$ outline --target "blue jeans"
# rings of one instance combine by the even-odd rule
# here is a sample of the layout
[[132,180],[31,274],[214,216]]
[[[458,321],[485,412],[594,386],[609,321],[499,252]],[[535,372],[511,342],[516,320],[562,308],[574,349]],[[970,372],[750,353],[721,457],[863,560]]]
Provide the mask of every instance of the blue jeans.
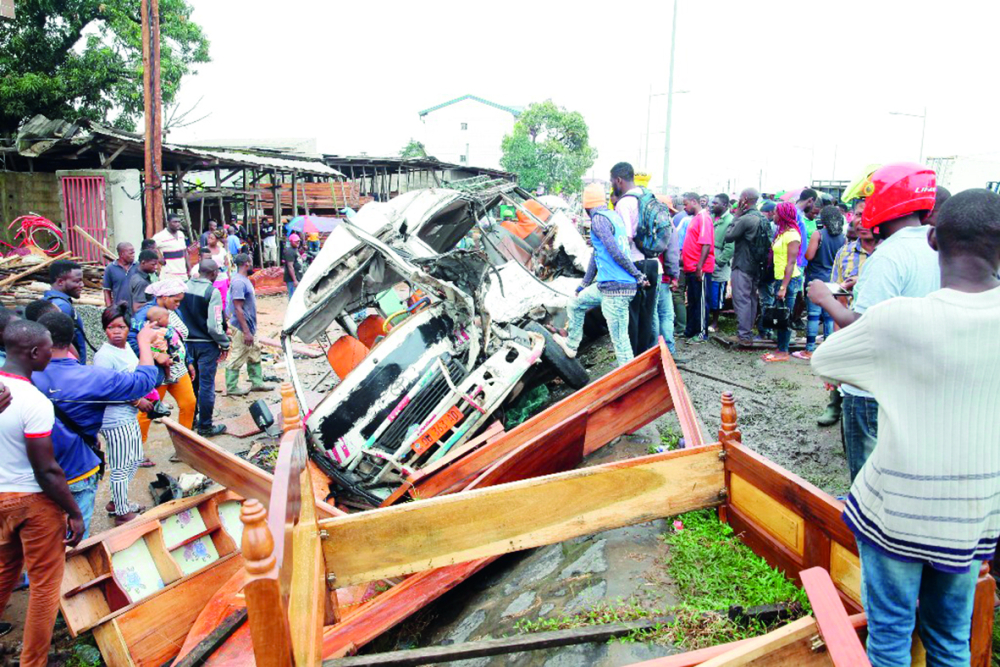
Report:
[[862,603],[868,619],[867,653],[873,667],[909,667],[912,634],[917,616],[917,603],[919,597],[920,608],[918,632],[926,650],[928,667],[967,667],[970,663],[970,639],[973,604],[979,566],[974,562],[967,573],[955,574],[940,572],[926,565],[898,560],[858,539],[862,573]]
[[675,354],[674,323],[674,319],[675,315],[674,310],[673,293],[669,284],[660,282],[657,287],[658,294],[657,299],[657,310],[654,322],[657,326],[656,341],[662,335],[668,348],[672,355]]
[[622,366],[632,360],[633,356],[629,333],[629,308],[632,297],[618,296],[606,296],[601,293],[597,283],[593,283],[580,292],[570,302],[568,308],[569,323],[568,344],[571,349],[577,350],[582,340],[584,319],[590,309],[600,306],[607,323],[618,365]]
[[288,281],[286,281],[286,285],[288,297],[290,301],[295,291],[295,283]]
[[[782,280],[774,280],[773,287],[774,301],[776,305],[784,305],[788,310],[790,319],[794,310],[796,298],[802,287],[804,279],[800,276],[791,279],[786,289],[785,297],[783,301],[778,300],[778,294],[781,287]],[[777,349],[781,352],[789,352],[792,330],[790,325],[777,331]]]
[[187,345],[188,360],[195,365],[197,372],[197,386],[194,387],[196,396],[196,413],[194,425],[196,429],[206,429],[213,426],[213,416],[215,401],[215,382],[219,359],[221,352],[219,346],[214,343],[202,342],[192,342]]
[[87,478],[76,482],[69,485],[69,489],[75,500],[81,512],[84,526],[83,540],[90,536],[90,526],[94,511],[99,478],[98,474],[94,474]]
[[816,341],[821,321],[823,326],[824,337],[828,337],[833,333],[834,327],[834,322],[831,316],[819,306],[806,299],[807,311],[807,327],[806,350],[810,352],[814,351],[816,347]]
[[850,477],[852,483],[873,451],[877,442],[878,420],[878,402],[872,397],[856,396],[845,392],[843,397],[842,414],[842,424],[845,453],[848,462]]

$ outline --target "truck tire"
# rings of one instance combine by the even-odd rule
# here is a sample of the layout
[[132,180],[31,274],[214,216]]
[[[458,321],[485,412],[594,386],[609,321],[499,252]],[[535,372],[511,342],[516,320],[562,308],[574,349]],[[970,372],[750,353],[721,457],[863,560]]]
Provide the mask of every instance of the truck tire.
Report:
[[573,389],[580,389],[590,383],[589,373],[577,359],[570,359],[559,345],[554,341],[551,333],[539,323],[532,321],[523,326],[525,330],[542,335],[546,341],[542,353],[542,360],[549,365],[560,379]]

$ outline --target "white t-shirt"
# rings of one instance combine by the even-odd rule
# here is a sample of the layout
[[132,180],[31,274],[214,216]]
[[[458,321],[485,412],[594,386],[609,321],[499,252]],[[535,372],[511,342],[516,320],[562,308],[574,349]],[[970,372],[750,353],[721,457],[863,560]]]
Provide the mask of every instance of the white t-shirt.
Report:
[[163,229],[152,237],[164,258],[164,265],[161,272],[161,280],[173,278],[183,281],[187,280],[187,267],[185,257],[187,246],[186,238],[180,229],[175,235],[167,229]]
[[0,492],[41,493],[42,489],[35,478],[27,453],[31,438],[45,437],[51,434],[54,422],[54,412],[51,402],[25,378],[0,371],[0,379],[10,390],[12,397],[11,405],[0,414]]

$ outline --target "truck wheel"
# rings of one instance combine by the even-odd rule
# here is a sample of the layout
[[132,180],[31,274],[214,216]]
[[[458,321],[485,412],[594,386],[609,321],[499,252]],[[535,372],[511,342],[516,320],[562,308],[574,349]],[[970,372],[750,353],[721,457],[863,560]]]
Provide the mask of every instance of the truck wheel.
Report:
[[524,329],[531,332],[541,334],[545,340],[542,356],[543,361],[553,369],[557,376],[573,389],[581,389],[590,382],[589,374],[578,360],[568,358],[562,348],[554,341],[551,333],[539,323],[533,321],[525,324]]

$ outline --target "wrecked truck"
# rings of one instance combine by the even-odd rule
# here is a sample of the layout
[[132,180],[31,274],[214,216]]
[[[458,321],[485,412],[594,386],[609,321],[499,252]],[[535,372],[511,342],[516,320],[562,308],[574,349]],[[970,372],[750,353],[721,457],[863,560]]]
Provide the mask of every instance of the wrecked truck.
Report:
[[[529,267],[539,254],[517,257],[506,250],[513,240],[488,212],[505,194],[486,198],[457,190],[431,189],[406,193],[386,203],[371,203],[334,230],[298,285],[286,311],[282,340],[292,382],[305,419],[305,430],[312,458],[338,488],[338,502],[363,507],[380,505],[416,471],[448,455],[489,424],[493,415],[526,387],[556,375],[574,389],[590,381],[579,361],[567,358],[544,325],[564,326],[566,304],[589,258],[578,256],[587,246],[573,226],[560,217],[539,229],[548,240],[547,252],[577,276],[561,275],[542,282]],[[357,365],[317,404],[309,406],[307,389],[296,372],[291,346],[292,339],[331,344],[326,331],[335,321],[348,336],[358,336],[357,318],[374,318],[383,328]],[[401,289],[410,293],[402,309],[385,313],[386,296]]]

